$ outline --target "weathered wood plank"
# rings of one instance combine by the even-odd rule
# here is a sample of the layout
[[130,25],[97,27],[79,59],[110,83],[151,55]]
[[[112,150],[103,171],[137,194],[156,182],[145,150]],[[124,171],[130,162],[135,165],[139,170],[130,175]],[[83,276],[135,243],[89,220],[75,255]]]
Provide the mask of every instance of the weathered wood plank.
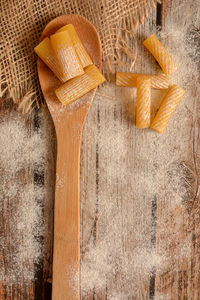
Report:
[[[135,128],[134,116],[135,112],[135,89],[125,89],[111,85],[103,87],[99,90],[87,119],[84,130],[81,154],[81,194],[82,260],[82,283],[85,283],[85,274],[87,261],[87,253],[95,255],[97,269],[102,259],[102,274],[107,274],[101,286],[97,277],[92,290],[87,293],[87,286],[82,286],[82,300],[106,299],[113,300],[169,299],[196,300],[200,299],[200,292],[199,209],[199,176],[200,158],[198,146],[199,142],[199,119],[200,107],[197,100],[196,87],[190,86],[193,91],[193,97],[187,100],[187,110],[183,101],[177,111],[182,121],[181,124],[174,123],[175,132],[168,131],[162,136],[149,130],[139,130]],[[53,126],[45,109],[43,115],[38,117],[39,127],[44,128],[49,127],[49,138],[47,146],[49,156],[44,175],[37,173],[38,178],[43,177],[46,192],[44,202],[44,217],[45,233],[43,243],[43,258],[42,267],[34,284],[22,285],[0,288],[0,300],[24,299],[29,300],[50,299],[50,289],[52,253],[52,221],[53,215],[52,204],[54,192],[55,156],[55,137],[53,133]],[[135,67],[135,72],[154,73],[158,70],[151,57],[142,45],[143,39],[153,32],[157,24],[164,27],[172,21],[175,6],[182,8],[176,11],[181,22],[183,11],[192,18],[195,8],[191,1],[169,0],[164,0],[162,4],[139,29],[137,34],[138,48],[138,57]],[[118,252],[111,253],[109,246],[110,239],[114,241]],[[159,100],[153,101],[153,111],[155,111]],[[112,254],[116,259],[116,263],[108,256]],[[1,228],[3,228],[3,218],[1,218]],[[133,255],[127,256],[131,249]],[[119,216],[117,225],[115,216]],[[92,280],[91,273],[87,280]],[[129,277],[126,270],[130,270]],[[5,111],[9,111],[6,105]],[[30,125],[30,131],[34,130]],[[109,205],[113,205],[112,211]],[[91,288],[91,283],[87,285]]]
[[[170,132],[166,133],[165,137],[160,139],[160,146],[158,149],[158,168],[161,169],[164,177],[163,183],[159,188],[157,205],[156,240],[157,251],[164,255],[165,261],[160,269],[156,269],[155,295],[156,299],[199,299],[200,295],[199,275],[200,265],[198,244],[199,234],[199,195],[198,191],[199,187],[199,150],[198,146],[199,140],[199,107],[197,89],[194,82],[190,87],[191,96],[187,97],[180,105],[177,112],[181,119],[181,125],[176,123],[177,127],[174,130],[173,134]],[[176,20],[177,28],[183,26],[188,23],[188,34],[191,34],[191,30],[194,25],[196,8],[191,1],[174,1],[163,1],[161,24],[163,29],[168,26]],[[183,104],[187,101],[187,105]]]
[[[35,274],[35,278],[31,275],[32,279],[29,280],[20,273],[17,277],[17,271],[14,269],[13,260],[16,264],[16,249],[19,249],[20,243],[13,245],[13,241],[17,240],[15,236],[14,226],[18,226],[16,222],[21,220],[14,219],[15,210],[19,204],[23,209],[23,204],[19,200],[21,196],[13,201],[12,195],[10,200],[5,199],[5,203],[1,208],[0,228],[1,234],[1,272],[2,270],[1,279],[4,275],[5,281],[1,283],[0,294],[0,299],[3,300],[23,299],[30,300],[50,299],[50,292],[51,286],[48,281],[51,277],[53,223],[53,203],[55,175],[55,136],[52,121],[49,115],[47,108],[42,107],[39,113],[37,112],[33,115],[26,117],[21,116],[16,112],[12,102],[5,97],[1,109],[1,114],[7,115],[6,119],[8,123],[18,116],[19,123],[15,124],[22,126],[23,130],[27,129],[27,134],[35,136],[36,140],[44,139],[44,143],[35,146],[41,147],[38,153],[43,152],[45,162],[40,167],[40,162],[34,161],[33,165],[25,164],[23,170],[16,174],[15,178],[11,177],[13,181],[5,183],[9,191],[12,185],[22,193],[21,187],[22,181],[24,188],[30,183],[37,190],[34,201],[38,203],[37,209],[42,219],[38,221],[43,228],[37,228],[40,225],[35,224],[37,229],[41,234],[38,241],[41,245],[41,251],[40,260],[37,260],[37,264],[29,261],[24,264],[25,274]],[[2,180],[0,185],[0,189],[5,192],[4,181]],[[26,250],[25,241],[22,241],[23,246],[22,251]],[[30,238],[33,238],[34,232],[29,232]],[[42,195],[37,194],[41,189]],[[12,275],[9,281],[8,274]],[[28,193],[27,196],[29,197],[32,195]],[[20,266],[21,273],[23,266]],[[45,174],[43,169],[45,164]],[[30,254],[34,257],[34,252]],[[20,225],[26,226],[25,223]],[[6,238],[6,242],[2,241]],[[30,157],[33,155],[30,152]],[[24,257],[27,255],[24,252]]]
[[[107,85],[100,89],[95,99],[84,129],[82,151],[82,170],[86,165],[86,161],[91,162],[84,174],[91,176],[89,181],[85,180],[82,173],[82,191],[86,190],[92,196],[89,200],[86,194],[81,193],[81,201],[85,206],[88,201],[89,214],[90,218],[82,218],[83,245],[91,251],[91,245],[87,241],[93,239],[97,264],[92,264],[94,268],[101,269],[100,263],[102,259],[102,272],[107,278],[100,287],[101,274],[97,280],[96,285],[87,296],[83,296],[82,299],[147,299],[153,295],[155,276],[151,276],[153,264],[144,269],[142,259],[146,261],[145,254],[149,255],[155,243],[154,221],[155,199],[154,191],[149,191],[149,187],[144,188],[144,185],[152,183],[151,176],[156,177],[156,161],[157,137],[148,130],[136,130],[134,118],[135,110],[135,89],[127,89],[116,87],[112,85]],[[158,69],[152,62],[150,56],[142,45],[142,41],[156,28],[156,10],[153,14],[144,25],[140,26],[137,34],[138,48],[138,57],[134,71],[144,73],[153,72]],[[116,259],[116,264],[110,259],[109,255]],[[86,209],[83,205],[82,212],[82,217]],[[116,243],[116,254],[112,243]],[[84,266],[85,260],[83,255],[82,263]],[[92,130],[93,135],[91,140],[90,134]],[[132,254],[129,258],[130,253],[132,248]],[[119,217],[118,222],[115,215]],[[88,280],[93,280],[90,276]],[[88,238],[86,239],[85,231]],[[82,289],[84,294],[84,286]],[[110,240],[112,241],[109,247]]]
[[[193,127],[197,122],[195,115],[199,108],[194,103],[192,98],[187,104],[188,109],[193,112],[194,120],[184,108],[184,101],[180,106],[177,111],[183,121],[179,124],[171,125],[174,132],[169,131],[162,136],[150,131],[141,131],[135,128],[134,121],[134,109],[132,109],[135,100],[135,96],[131,89],[127,90],[120,88],[111,87],[110,92],[106,87],[98,93],[110,96],[114,100],[109,100],[104,97],[96,98],[94,105],[98,114],[94,119],[99,125],[99,130],[95,129],[97,136],[97,146],[90,149],[91,153],[87,153],[88,159],[93,152],[93,176],[98,173],[98,195],[96,199],[100,213],[106,197],[108,203],[112,203],[121,210],[121,234],[134,244],[134,237],[139,233],[143,240],[143,244],[136,240],[138,248],[146,248],[150,251],[149,264],[151,259],[155,259],[150,271],[140,277],[139,271],[132,279],[132,285],[129,284],[128,296],[126,288],[127,279],[123,277],[122,271],[113,279],[108,278],[106,286],[83,299],[108,299],[113,297],[121,299],[170,299],[198,299],[198,256],[194,254],[194,258],[190,261],[190,243],[193,243],[194,253],[198,252],[195,230],[191,231],[191,227],[198,226],[197,218],[192,222],[193,215],[198,215],[197,182],[198,162],[199,156],[196,149],[198,133],[197,127]],[[170,14],[170,10],[178,9],[180,3],[176,1],[163,1],[163,6],[158,6],[157,21],[154,14],[145,25],[140,27],[137,35],[139,47],[135,70],[137,72],[157,72],[158,70],[152,58],[142,46],[143,39],[154,31],[156,25],[163,26],[175,16]],[[121,157],[117,159],[111,156],[107,148],[111,151],[115,142],[112,137],[117,133],[126,147],[122,149],[126,154],[127,164],[126,171],[126,186],[123,180],[123,172],[124,163]],[[98,251],[98,246],[105,237],[107,227],[111,231],[115,229],[112,224],[110,228],[106,225],[110,222],[105,213],[103,217],[99,215],[95,224],[96,233],[94,239]],[[184,205],[179,205],[175,202],[177,197],[172,190],[172,186],[174,178],[174,172],[180,173],[180,179],[177,184],[180,190],[186,184],[190,188],[183,196]],[[156,96],[157,93],[153,92],[153,111],[155,112],[159,104],[160,95]],[[128,224],[131,213],[133,218],[131,224],[134,228],[132,234],[124,229]],[[127,195],[132,195],[134,211],[127,204]],[[121,243],[122,257],[126,256],[126,248]],[[144,234],[143,229],[149,226],[149,235]],[[93,123],[88,119],[87,128],[93,127]],[[195,205],[192,205],[191,195],[195,195]],[[87,218],[83,223],[83,232],[86,227]],[[135,254],[134,249],[133,257],[129,259],[130,264]],[[83,152],[85,147],[83,138]],[[188,178],[184,183],[184,176]],[[180,7],[185,8],[182,2]],[[119,244],[121,236],[118,236]],[[194,131],[196,137],[194,142]],[[149,189],[144,185],[149,185]],[[88,224],[91,229],[92,224]],[[138,278],[140,282],[137,286]]]
[[[5,278],[5,281],[1,281],[0,286],[0,300],[25,299],[34,300],[34,285],[33,281],[25,279],[21,273],[17,280],[14,276],[17,274],[12,274],[12,269],[14,272],[13,262],[15,258],[16,253],[15,252],[14,246],[20,246],[18,245],[14,245],[12,241],[16,241],[14,227],[16,225],[15,223],[13,227],[12,221],[14,217],[15,211],[20,204],[20,200],[16,199],[14,204],[8,196],[5,199],[5,203],[1,202],[0,223],[1,249],[0,254],[1,273],[1,277]],[[13,180],[14,180],[16,184],[20,184],[22,182],[26,184],[32,181],[32,174],[25,164],[24,168],[14,176]],[[7,120],[9,121],[9,117],[14,109],[12,101],[3,98],[1,108],[0,114],[3,115],[8,116]],[[28,130],[31,130],[31,118],[24,118],[24,120],[22,116],[21,120],[22,124],[28,128]],[[3,178],[8,170],[3,170],[1,165],[1,180],[0,189],[3,196],[5,191],[2,191],[3,185]],[[29,261],[29,265],[30,269],[34,269],[34,263]],[[6,187],[10,188],[13,182],[6,182]],[[7,277],[11,275],[11,278]],[[23,284],[24,280],[26,282]]]

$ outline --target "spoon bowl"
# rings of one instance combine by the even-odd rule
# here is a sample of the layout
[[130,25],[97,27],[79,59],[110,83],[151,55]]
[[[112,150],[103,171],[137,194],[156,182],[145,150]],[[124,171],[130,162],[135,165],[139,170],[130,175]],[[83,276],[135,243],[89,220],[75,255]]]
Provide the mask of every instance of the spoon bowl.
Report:
[[[46,37],[48,37],[56,32],[60,28],[68,24],[73,24],[77,32],[80,39],[90,56],[94,64],[101,69],[102,62],[102,58],[101,43],[97,32],[95,27],[85,18],[81,16],[77,15],[64,15],[56,18],[49,22],[43,31],[41,37],[40,42]],[[91,91],[91,92],[77,100],[75,105],[72,103],[64,107],[57,98],[54,91],[61,85],[61,83],[51,70],[47,67],[45,63],[38,57],[38,72],[40,84],[43,94],[48,106],[51,113],[53,120],[55,114],[57,119],[57,112],[68,112],[75,109],[75,107],[81,109],[85,104],[88,108],[92,102],[96,90]],[[86,98],[86,101],[82,100]]]
[[[42,91],[53,120],[56,132],[57,143],[56,180],[55,194],[54,215],[54,238],[53,263],[52,300],[80,300],[80,199],[79,195],[80,159],[80,151],[82,131],[86,117],[95,95],[96,88],[71,104],[65,106],[57,99],[54,90],[62,84],[55,76],[51,70],[38,57],[38,71],[39,79]],[[73,24],[82,42],[89,54],[93,62],[97,67],[101,68],[102,58],[100,39],[94,26],[86,19],[78,15],[63,15],[52,20],[45,28],[41,36],[41,40],[53,34],[60,28],[68,24]]]

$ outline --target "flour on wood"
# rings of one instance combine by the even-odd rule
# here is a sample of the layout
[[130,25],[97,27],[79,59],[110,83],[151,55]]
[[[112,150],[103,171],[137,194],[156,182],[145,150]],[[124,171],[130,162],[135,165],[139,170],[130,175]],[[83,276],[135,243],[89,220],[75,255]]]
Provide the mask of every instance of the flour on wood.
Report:
[[[171,81],[180,85],[186,90],[186,94],[173,118],[170,122],[169,134],[161,136],[149,130],[143,131],[135,128],[135,89],[113,87],[105,85],[97,94],[86,124],[84,134],[85,143],[90,134],[98,149],[98,167],[97,172],[98,184],[96,208],[96,217],[95,219],[95,194],[90,192],[84,184],[86,192],[82,197],[82,211],[87,213],[87,217],[82,221],[91,223],[91,232],[87,232],[88,239],[83,241],[82,248],[81,284],[83,299],[95,291],[96,295],[106,294],[108,300],[124,300],[134,296],[137,299],[143,299],[144,283],[148,289],[150,277],[154,269],[159,274],[178,263],[184,265],[190,264],[192,236],[187,222],[188,202],[193,201],[195,193],[194,167],[187,159],[187,153],[185,149],[188,144],[188,131],[184,136],[179,134],[181,127],[190,122],[193,114],[195,99],[195,91],[199,88],[198,79],[198,65],[199,61],[197,40],[199,39],[199,33],[195,28],[195,24],[185,24],[178,26],[174,17],[174,22],[164,29],[153,32],[159,37],[176,61],[179,67],[176,73],[171,77]],[[155,233],[155,229],[151,228],[151,206],[155,196],[158,204],[162,207],[166,215],[159,215],[156,224],[156,229],[159,233],[159,238],[167,242],[156,246],[150,239]],[[148,53],[144,60],[149,60],[152,65],[153,73],[159,72],[154,60]],[[86,162],[92,160],[95,164],[95,159],[83,153],[82,162],[86,166]],[[169,299],[168,294],[157,294],[156,299]],[[89,178],[88,185],[94,185],[93,178]],[[136,72],[142,71],[136,61]],[[159,104],[153,102],[155,112]],[[153,93],[152,102],[155,96],[160,96],[157,92]],[[139,45],[138,56],[141,60],[140,51],[141,47]],[[99,112],[95,119],[95,110]],[[83,223],[83,230],[88,226]],[[171,188],[166,190],[166,184]],[[178,272],[177,267],[174,272]]]
[[13,112],[10,114],[2,114],[0,117],[0,150],[1,154],[0,159],[0,171],[1,175],[0,192],[0,209],[1,219],[0,228],[1,232],[0,245],[0,252],[3,253],[4,261],[0,265],[0,281],[7,285],[20,282],[25,283],[35,279],[35,269],[42,257],[42,246],[41,238],[43,235],[44,226],[43,205],[45,194],[45,190],[43,186],[34,184],[33,179],[33,170],[39,172],[44,169],[47,158],[47,139],[44,131],[41,130],[37,132],[31,131],[27,125],[30,120],[23,117],[17,112]]
[[[95,122],[92,127],[86,124],[85,131],[85,138],[88,139],[88,129],[92,142],[98,144],[98,179],[99,183],[97,212],[97,228],[91,228],[96,238],[90,237],[86,244],[83,245],[81,270],[81,288],[84,296],[90,295],[94,289],[97,294],[102,292],[109,285],[109,290],[112,294],[109,299],[127,299],[125,297],[131,296],[142,288],[140,278],[145,276],[147,284],[154,266],[161,267],[165,259],[151,244],[150,238],[152,233],[149,224],[151,224],[151,216],[145,215],[145,211],[151,208],[151,201],[155,192],[152,187],[153,177],[151,177],[152,171],[152,161],[148,161],[148,153],[144,149],[148,149],[151,136],[144,141],[143,149],[144,155],[142,151],[138,151],[136,155],[137,159],[133,161],[134,146],[137,142],[139,137],[134,140],[135,124],[127,118],[127,112],[120,99],[116,95],[114,100],[97,96],[89,117],[101,106],[99,118],[105,121],[99,123],[99,127]],[[83,212],[87,211],[87,222],[95,216],[94,205],[95,198],[87,197],[82,200],[82,208]],[[112,96],[110,87],[104,87],[102,93],[107,93]],[[110,287],[115,279],[123,283],[123,291],[120,285],[114,284]],[[144,165],[145,169],[150,169],[146,172],[139,168],[138,162]],[[89,159],[86,154],[83,153],[83,160]],[[143,186],[137,186],[137,182],[143,182]],[[132,132],[133,139],[129,139]],[[90,216],[88,207],[91,207],[90,212]],[[132,147],[132,153],[129,152]],[[130,96],[134,97],[134,93]],[[86,185],[90,185],[89,181]]]
[[[143,131],[135,128],[135,89],[127,89],[105,85],[99,89],[88,117],[83,136],[83,143],[87,143],[89,153],[82,153],[81,201],[83,225],[82,232],[86,236],[82,242],[81,283],[83,297],[92,294],[94,290],[96,294],[103,292],[109,287],[108,300],[125,300],[134,296],[139,300],[144,290],[144,285],[149,287],[149,280],[154,270],[160,272],[177,262],[188,264],[191,251],[191,235],[186,233],[187,222],[186,197],[192,201],[195,191],[195,183],[193,179],[193,167],[187,161],[186,148],[189,139],[187,135],[179,135],[183,126],[192,121],[194,109],[194,95],[198,86],[198,74],[197,64],[199,60],[196,43],[199,38],[199,34],[196,28],[197,24],[185,24],[178,28],[174,15],[174,21],[163,30],[154,32],[160,36],[162,41],[180,67],[171,79],[173,83],[179,84],[186,89],[186,93],[170,123],[168,136],[159,136],[149,130]],[[18,114],[9,117],[5,116],[0,116],[0,169],[2,180],[1,185],[0,210],[3,216],[10,215],[2,223],[0,244],[1,250],[10,253],[10,249],[14,249],[13,256],[7,258],[6,269],[1,263],[0,274],[0,279],[7,283],[19,281],[19,277],[25,280],[34,278],[33,269],[28,267],[32,264],[39,261],[41,257],[41,245],[37,240],[42,234],[42,199],[44,195],[43,187],[35,187],[32,182],[24,182],[24,165],[44,169],[48,147],[42,131],[31,135]],[[155,233],[151,226],[152,222],[152,200],[156,198],[161,210],[156,223],[160,238],[167,242],[156,248],[151,239]],[[72,113],[84,103],[84,98],[69,106],[68,112]],[[140,52],[143,46],[138,46],[138,59],[135,64],[139,68],[143,57]],[[149,60],[154,71],[159,70],[152,58],[146,54],[145,61]],[[159,294],[156,299],[168,299],[167,295]],[[169,193],[165,194],[166,184],[172,186]],[[10,227],[10,236],[3,235],[8,227]],[[59,184],[63,185],[63,178],[58,178]],[[98,150],[98,158],[95,151],[91,151],[92,147]],[[44,130],[49,134],[48,124]],[[166,215],[162,214],[162,207]],[[137,72],[145,71],[136,69]],[[75,273],[74,281],[77,282]]]

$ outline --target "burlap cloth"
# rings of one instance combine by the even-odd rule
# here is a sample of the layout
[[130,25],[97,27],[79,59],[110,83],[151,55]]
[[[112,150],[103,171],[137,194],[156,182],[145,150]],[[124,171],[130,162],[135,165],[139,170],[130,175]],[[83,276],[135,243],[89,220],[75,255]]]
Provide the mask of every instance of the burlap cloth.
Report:
[[32,50],[37,44],[42,31],[47,23],[54,18],[63,14],[79,14],[87,18],[96,27],[101,39],[103,51],[103,69],[104,73],[114,72],[115,68],[120,62],[120,53],[124,50],[127,54],[131,52],[126,49],[127,35],[123,33],[128,31],[129,35],[133,35],[137,29],[138,22],[142,23],[149,13],[159,0],[0,0],[1,17],[0,38],[0,55],[1,97],[4,91],[7,91],[22,112],[26,112],[30,110],[32,101],[37,101],[39,104],[42,98],[39,86],[36,65],[36,56]]

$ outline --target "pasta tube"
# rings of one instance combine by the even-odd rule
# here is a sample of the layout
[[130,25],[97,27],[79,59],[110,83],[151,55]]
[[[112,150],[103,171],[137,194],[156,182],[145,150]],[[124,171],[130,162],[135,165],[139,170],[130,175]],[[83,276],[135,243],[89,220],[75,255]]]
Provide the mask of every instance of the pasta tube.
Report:
[[161,42],[157,39],[155,35],[151,34],[143,43],[144,45],[151,53],[158,62],[161,68],[166,75],[168,75],[172,73],[177,70],[177,65],[176,63],[168,52],[164,47]]
[[50,39],[47,37],[35,47],[34,50],[36,53],[42,60],[53,72],[58,78],[60,81],[64,83],[67,80],[62,71],[58,61],[51,46]]
[[93,64],[93,63],[90,57],[82,43],[73,25],[71,23],[60,28],[57,32],[67,31],[69,34],[71,38],[73,45],[78,56],[80,60],[82,67],[84,68],[89,65]]
[[103,82],[105,81],[105,79],[97,67],[93,65],[89,66],[85,68],[85,73],[82,75],[78,77],[72,79],[67,82],[59,87],[59,88],[55,90],[55,93],[59,100],[65,105],[66,105],[74,101],[90,91],[91,90],[95,88]]
[[149,79],[138,78],[137,81],[137,94],[136,113],[136,127],[141,128],[148,128],[150,125],[150,119],[151,99],[151,80]]
[[137,85],[137,80],[138,78],[145,79],[151,79],[151,88],[160,89],[164,89],[168,88],[169,84],[169,78],[165,75],[160,75],[142,74],[133,73],[123,72],[117,72],[116,75],[116,85],[121,86],[136,87]]
[[169,121],[171,116],[175,110],[178,104],[183,96],[185,92],[180,86],[173,84],[169,89],[161,104],[159,109],[155,117],[152,122],[150,127],[155,130],[159,132],[159,133],[163,133]]
[[84,73],[82,66],[74,48],[69,34],[66,30],[62,32],[56,33],[50,37],[51,44],[55,54],[62,68],[62,70],[67,79],[68,80],[72,78],[80,75]]

